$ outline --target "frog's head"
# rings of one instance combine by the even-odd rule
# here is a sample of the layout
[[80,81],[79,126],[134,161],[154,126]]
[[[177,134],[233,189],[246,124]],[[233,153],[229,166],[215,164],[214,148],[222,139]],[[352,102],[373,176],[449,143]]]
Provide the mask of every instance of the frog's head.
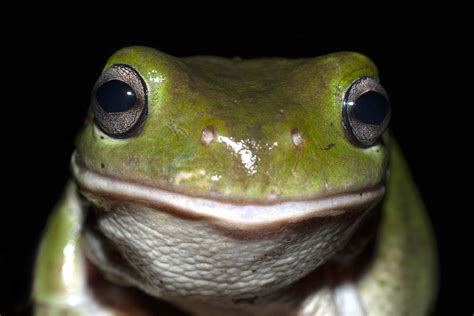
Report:
[[[245,236],[246,242],[233,244],[232,248],[243,255],[258,257],[268,250],[264,247],[251,250],[250,244],[260,245],[265,241],[281,250],[264,259],[241,265],[237,270],[253,271],[280,264],[286,258],[301,256],[298,268],[306,274],[328,258],[342,245],[358,221],[383,195],[388,156],[381,137],[388,123],[390,111],[387,95],[378,82],[377,70],[372,62],[361,54],[345,52],[303,60],[273,59],[240,60],[211,57],[194,57],[179,59],[149,48],[131,47],[119,51],[110,58],[94,88],[88,122],[78,138],[77,149],[72,161],[75,177],[82,190],[98,207],[117,210],[108,214],[148,214],[154,230],[172,229],[176,219],[183,222],[180,227],[188,226],[187,237],[199,239],[203,230],[213,243],[230,245],[229,236]],[[229,292],[232,297],[262,291],[262,286],[248,286],[246,290]],[[284,238],[309,240],[304,250],[288,247],[292,242]],[[272,280],[281,280],[280,287],[293,278],[283,272],[272,274]],[[196,248],[189,256],[202,256]],[[108,238],[119,238],[108,231]]]

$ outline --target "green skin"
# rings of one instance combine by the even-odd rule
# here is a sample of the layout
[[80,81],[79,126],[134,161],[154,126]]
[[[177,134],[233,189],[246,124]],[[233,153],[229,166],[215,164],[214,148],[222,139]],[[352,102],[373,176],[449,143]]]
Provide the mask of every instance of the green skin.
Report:
[[[315,199],[374,187],[382,183],[386,185],[385,197],[379,204],[381,219],[377,227],[374,256],[366,265],[364,274],[359,277],[357,287],[368,315],[422,315],[428,312],[436,291],[436,262],[435,247],[429,222],[411,176],[396,144],[385,131],[382,140],[365,149],[350,143],[342,123],[341,114],[345,92],[356,79],[363,77],[379,78],[376,67],[367,57],[356,53],[342,52],[315,58],[293,60],[272,58],[245,60],[198,56],[178,59],[150,48],[132,47],[120,50],[109,59],[104,70],[115,64],[131,65],[141,76],[148,88],[148,115],[139,131],[129,138],[115,139],[106,135],[94,124],[93,111],[89,111],[89,119],[77,139],[77,152],[86,168],[109,177],[169,190],[187,195],[241,203],[264,203],[271,198],[280,201]],[[77,187],[71,184],[51,216],[42,242],[37,261],[33,294],[37,314],[53,315],[65,310],[79,314],[85,313],[79,305],[75,307],[68,303],[77,295],[81,277],[81,238],[82,214],[71,197],[77,194]],[[212,144],[203,144],[201,140],[203,130],[212,125],[217,136]],[[229,140],[249,152],[245,157],[225,140]],[[100,205],[102,200],[85,192],[90,203]],[[303,141],[295,147],[291,134],[299,133]],[[386,173],[389,168],[391,173],[386,181]],[[375,290],[374,283],[383,285]]]

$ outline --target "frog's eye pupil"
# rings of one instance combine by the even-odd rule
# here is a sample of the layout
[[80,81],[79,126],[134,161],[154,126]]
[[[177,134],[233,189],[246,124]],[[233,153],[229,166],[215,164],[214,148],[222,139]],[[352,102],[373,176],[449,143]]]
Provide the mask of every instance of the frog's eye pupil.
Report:
[[131,87],[126,83],[122,81],[118,80],[111,80],[106,82],[99,87],[96,92],[96,99],[98,103],[103,110],[108,113],[124,112],[128,110],[134,106],[137,100],[136,95],[132,87]]
[[353,108],[354,116],[360,121],[366,124],[378,125],[382,123],[388,114],[389,112],[389,102],[386,97],[379,93],[375,91],[369,91],[359,96],[354,103]]

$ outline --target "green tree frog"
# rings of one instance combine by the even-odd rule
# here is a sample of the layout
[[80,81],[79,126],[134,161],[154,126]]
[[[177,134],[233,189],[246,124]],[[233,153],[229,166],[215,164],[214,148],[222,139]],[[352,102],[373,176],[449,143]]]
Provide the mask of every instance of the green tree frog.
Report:
[[358,53],[344,52],[308,59],[263,58],[246,60],[204,56],[177,58],[147,47],[130,47],[119,50],[107,62],[93,89],[91,105],[71,159],[72,177],[50,218],[38,251],[33,288],[36,315],[171,315],[183,312],[195,315],[423,315],[428,313],[436,294],[437,272],[435,246],[429,220],[399,149],[386,130],[391,114],[389,98],[380,83],[376,67],[368,58]]

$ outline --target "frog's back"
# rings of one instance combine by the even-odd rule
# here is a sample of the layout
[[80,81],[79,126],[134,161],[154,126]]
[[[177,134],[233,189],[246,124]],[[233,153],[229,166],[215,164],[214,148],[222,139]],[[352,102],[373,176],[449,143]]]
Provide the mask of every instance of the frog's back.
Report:
[[350,69],[354,64],[356,69],[365,63],[370,64],[365,56],[352,52],[340,52],[313,58],[305,58],[295,59],[276,57],[265,58],[243,59],[237,57],[232,59],[214,56],[197,56],[185,57],[180,59],[194,75],[206,80],[214,87],[220,87],[223,91],[240,93],[240,96],[249,97],[260,92],[267,92],[276,88],[280,91],[286,92],[289,97],[295,95],[295,91],[299,91],[308,82],[314,81],[314,78],[323,78],[327,80],[337,73],[343,73],[344,69]]

